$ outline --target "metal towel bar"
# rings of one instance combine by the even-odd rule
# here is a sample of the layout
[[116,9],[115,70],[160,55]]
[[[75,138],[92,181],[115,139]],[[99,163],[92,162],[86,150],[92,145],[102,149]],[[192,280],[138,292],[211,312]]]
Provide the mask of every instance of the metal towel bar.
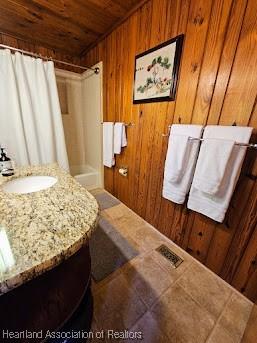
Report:
[[[235,145],[249,148],[257,149],[257,143],[244,143],[236,142]],[[166,134],[162,134],[163,137],[168,137],[170,134],[171,125],[169,125],[168,128],[168,132]],[[189,137],[190,140],[193,140],[204,141],[204,138],[199,138]]]
[[[235,145],[244,147],[257,149],[257,142],[256,144],[248,143],[244,143],[236,142]],[[203,141],[205,140],[203,138],[199,138],[189,137],[190,140],[194,140]]]
[[[135,126],[135,124],[130,122],[128,123],[124,123],[124,124],[126,127]],[[100,123],[103,124],[103,122]]]

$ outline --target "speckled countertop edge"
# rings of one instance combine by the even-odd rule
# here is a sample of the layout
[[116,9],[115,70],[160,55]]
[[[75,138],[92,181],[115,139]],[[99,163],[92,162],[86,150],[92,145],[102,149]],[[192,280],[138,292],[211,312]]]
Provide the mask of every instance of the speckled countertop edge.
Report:
[[[7,234],[9,234],[10,228],[18,222],[19,226],[15,231],[15,237],[14,242],[16,243],[19,232],[29,232],[27,226],[22,227],[23,223],[27,223],[23,219],[19,222],[19,215],[15,220],[13,216],[17,215],[17,208],[27,202],[29,207],[33,201],[35,205],[38,199],[44,199],[43,203],[46,202],[46,207],[42,207],[42,215],[47,214],[47,204],[50,197],[61,201],[71,193],[73,194],[72,200],[71,213],[72,215],[72,208],[76,207],[76,198],[78,195],[79,199],[77,206],[79,210],[87,210],[87,215],[75,213],[76,225],[81,222],[81,228],[77,229],[65,221],[65,224],[60,223],[60,229],[53,229],[51,233],[53,235],[61,233],[64,242],[63,249],[59,247],[58,251],[51,251],[47,253],[47,257],[42,258],[42,261],[38,260],[29,262],[31,265],[26,266],[23,271],[22,264],[20,267],[18,263],[6,273],[0,274],[0,295],[1,295],[22,284],[36,277],[53,268],[77,252],[83,245],[87,243],[93,231],[97,224],[99,209],[96,199],[73,178],[67,173],[61,169],[55,164],[50,165],[34,166],[18,168],[15,172],[15,175],[10,177],[0,177],[0,206],[1,210],[0,217],[0,226],[7,228]],[[53,176],[58,179],[57,183],[52,187],[42,191],[26,194],[7,194],[1,190],[1,185],[10,180],[20,177],[28,176],[30,175],[44,175]],[[51,221],[45,225],[43,232],[51,229]],[[37,228],[37,217],[34,221],[29,223],[34,225],[34,232]],[[69,243],[70,233],[75,234]],[[19,251],[14,251],[14,254],[19,255]],[[67,228],[67,238],[64,236]],[[69,206],[69,201],[64,204]],[[38,225],[43,225],[39,220]],[[56,211],[56,206],[52,209]],[[29,234],[25,239],[29,239]],[[83,203],[81,207],[81,199]],[[59,212],[57,211],[57,217]],[[21,218],[23,217],[21,212]],[[54,224],[56,225],[56,219]]]

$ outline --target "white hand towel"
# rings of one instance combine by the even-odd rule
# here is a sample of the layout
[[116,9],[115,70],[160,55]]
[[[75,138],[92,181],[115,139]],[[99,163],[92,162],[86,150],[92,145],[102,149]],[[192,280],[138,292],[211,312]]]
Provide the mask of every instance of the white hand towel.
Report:
[[121,152],[121,148],[127,146],[126,130],[125,127],[124,123],[118,122],[114,124],[114,153],[116,154],[120,154]]
[[103,162],[104,166],[111,168],[115,163],[114,154],[114,123],[112,122],[104,122],[103,125]]
[[[163,187],[162,195],[165,198],[176,203],[180,204],[184,203],[187,194],[190,188],[193,176],[194,169],[198,153],[200,141],[196,140],[189,140],[189,137],[200,138],[202,134],[203,125],[180,125],[176,124],[171,127],[169,143],[170,147],[168,149],[165,164]],[[183,156],[179,157],[180,162],[176,163],[174,156],[172,156],[172,151],[177,156],[179,155],[173,150],[177,148]],[[179,136],[181,139],[181,150],[179,146]],[[175,173],[171,172],[173,167],[175,168]],[[171,136],[176,136],[175,141]],[[180,175],[178,175],[178,170],[181,170]],[[176,182],[171,181],[176,179]]]
[[123,124],[122,129],[122,141],[121,145],[122,147],[126,147],[127,146],[127,142],[126,129],[125,124]]
[[213,137],[209,137],[210,133],[209,127],[207,126],[203,136],[204,140],[201,146],[194,176],[194,187],[203,192],[210,194],[216,194],[218,191],[224,177],[226,168],[227,168],[235,142],[231,140],[213,139]]
[[[193,181],[189,196],[188,204],[188,208],[201,213],[213,219],[218,222],[222,222],[223,221],[231,199],[234,190],[239,177],[242,165],[247,148],[235,144],[232,150],[225,173],[218,191],[215,195],[209,194],[198,190],[194,185],[194,179]],[[240,143],[248,143],[250,139],[252,131],[252,128],[248,127],[239,127],[217,126],[210,126],[206,129],[209,137],[220,139],[231,140]]]

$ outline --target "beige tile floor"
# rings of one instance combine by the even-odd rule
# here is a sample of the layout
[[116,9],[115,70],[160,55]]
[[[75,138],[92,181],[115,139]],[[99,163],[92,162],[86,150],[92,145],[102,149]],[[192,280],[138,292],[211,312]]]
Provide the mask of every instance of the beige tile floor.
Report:
[[[92,330],[96,332],[104,330],[105,339],[101,341],[110,342],[183,343],[229,343],[248,342],[248,337],[244,334],[253,306],[251,302],[185,252],[128,208],[122,203],[101,212],[101,216],[108,220],[131,245],[139,251],[139,255],[117,270],[99,283],[93,283],[92,287],[94,299],[94,317]],[[163,243],[184,259],[183,263],[175,270],[164,257],[154,250]],[[137,332],[142,333],[143,339],[115,339],[107,336],[109,330],[123,331],[128,330],[132,336]],[[100,342],[102,339],[94,339],[90,342]],[[250,330],[250,337],[254,336],[254,332]],[[93,194],[103,190],[94,190]]]

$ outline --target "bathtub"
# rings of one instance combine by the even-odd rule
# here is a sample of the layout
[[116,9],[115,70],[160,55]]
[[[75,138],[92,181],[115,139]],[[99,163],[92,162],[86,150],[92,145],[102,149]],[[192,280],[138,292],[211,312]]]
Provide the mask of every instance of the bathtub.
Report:
[[73,177],[84,187],[89,190],[92,189],[101,187],[101,177],[100,172],[88,165],[77,165],[75,166],[70,166],[70,172]]

